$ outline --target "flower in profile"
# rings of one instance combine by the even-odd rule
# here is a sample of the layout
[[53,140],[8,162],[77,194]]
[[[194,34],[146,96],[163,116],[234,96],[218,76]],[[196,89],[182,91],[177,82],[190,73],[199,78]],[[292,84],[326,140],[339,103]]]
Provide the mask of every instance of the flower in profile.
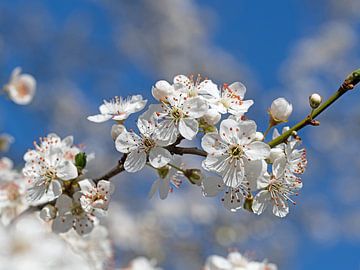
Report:
[[114,185],[109,181],[105,180],[101,180],[96,184],[90,179],[85,179],[78,182],[81,190],[82,195],[80,198],[80,202],[82,207],[86,212],[91,213],[102,216],[108,208],[110,201],[111,195],[114,191]]
[[28,74],[21,74],[21,68],[17,66],[12,72],[10,77],[10,81],[4,86],[4,90],[7,92],[10,99],[17,104],[21,105],[25,105],[29,104],[32,100],[35,94],[36,88],[36,80],[32,75]]
[[257,174],[258,170],[262,170],[262,160],[268,158],[270,151],[270,147],[263,142],[258,141],[254,141],[256,137],[256,125],[254,121],[245,121],[237,122],[231,119],[228,119],[221,122],[220,127],[220,134],[216,133],[209,133],[204,136],[202,140],[202,147],[208,154],[202,165],[207,170],[215,172],[221,176],[226,186],[234,188],[239,188],[243,184],[248,185],[252,183],[246,182],[246,175],[251,174]]
[[158,190],[160,198],[161,199],[163,200],[167,198],[169,191],[170,193],[173,189],[171,186],[171,184],[177,188],[181,185],[182,181],[180,179],[183,175],[182,171],[180,171],[182,166],[181,158],[176,156],[175,156],[173,160],[171,165],[167,165],[162,167],[157,170],[159,177],[153,184],[149,193],[149,198],[152,198],[157,190]]
[[120,97],[116,97],[108,101],[104,100],[104,104],[99,107],[100,113],[96,115],[90,116],[87,119],[90,121],[98,123],[104,122],[108,120],[112,119],[116,121],[121,122],[128,118],[132,114],[141,111],[145,106],[148,100],[143,100],[142,95],[135,95],[125,98]]
[[294,204],[296,204],[290,196],[297,196],[297,191],[302,188],[302,182],[298,178],[294,178],[290,183],[287,178],[286,167],[287,163],[285,157],[280,157],[273,162],[272,169],[272,175],[266,174],[258,180],[258,188],[262,190],[254,197],[252,208],[253,212],[259,215],[265,210],[268,205],[271,205],[273,208],[273,215],[280,217],[285,217],[289,212],[288,200],[289,201]]
[[134,132],[123,131],[116,139],[115,144],[117,150],[122,153],[126,153],[127,155],[124,165],[125,170],[129,172],[136,172],[142,169],[146,165],[147,157],[152,167],[159,168],[164,166],[171,160],[172,156],[168,150],[162,147],[167,145],[164,141],[160,140],[158,134],[156,133],[157,125],[156,121],[152,113],[146,112],[137,120],[137,125],[141,135],[141,137]]
[[72,198],[65,194],[61,194],[57,200],[55,206],[57,210],[58,216],[54,220],[52,226],[52,230],[57,233],[64,233],[68,231],[72,228],[80,235],[84,235],[90,233],[94,227],[94,223],[96,219],[92,214],[86,212],[82,207],[80,199],[82,195],[81,191],[74,193]]
[[289,117],[291,114],[293,109],[292,104],[291,104],[284,98],[278,98],[273,101],[269,110],[270,119],[270,123],[271,125],[275,125],[283,122],[287,122]]
[[246,87],[242,83],[238,82],[235,82],[229,85],[225,83],[221,90],[213,91],[211,95],[207,97],[211,108],[216,109],[219,113],[224,114],[228,113],[239,116],[247,112],[249,108],[254,104],[253,100],[244,100],[245,95],[246,91]]

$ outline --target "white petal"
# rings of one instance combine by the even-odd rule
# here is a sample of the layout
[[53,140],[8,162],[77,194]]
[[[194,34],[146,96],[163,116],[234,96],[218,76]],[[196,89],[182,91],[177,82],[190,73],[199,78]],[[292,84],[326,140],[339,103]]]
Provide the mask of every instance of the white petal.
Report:
[[269,203],[270,199],[271,201],[270,193],[266,190],[262,190],[256,195],[253,201],[252,208],[253,212],[259,215],[263,213]]
[[65,215],[59,216],[54,219],[52,226],[52,231],[56,233],[64,233],[68,231],[72,228],[74,218],[72,214],[67,214]]
[[77,178],[78,174],[78,171],[76,167],[72,162],[68,161],[63,161],[62,164],[61,162],[57,168],[57,177],[58,177],[62,180],[69,180]]
[[53,180],[51,183],[51,191],[52,191],[55,198],[59,197],[62,193],[62,186],[60,182],[56,180]]
[[129,153],[124,164],[124,167],[126,171],[131,172],[136,172],[140,170],[145,166],[146,160],[146,153],[143,151],[140,152],[136,150]]
[[245,85],[244,85],[240,82],[235,82],[228,86],[228,87],[239,96],[240,96],[242,100],[243,99],[245,95],[246,91],[246,89]]
[[267,163],[263,160],[256,160],[258,161],[254,161],[246,162],[244,163],[245,167],[245,177],[246,181],[250,183],[250,187],[252,191],[253,190],[257,188],[257,183],[259,178],[264,176],[264,175],[267,170]]
[[97,185],[98,191],[101,194],[107,196],[111,195],[114,191],[115,187],[114,184],[109,181],[105,180],[100,180]]
[[138,148],[138,147],[141,143],[141,139],[138,135],[133,132],[129,132],[125,131],[119,135],[116,139],[115,142],[115,146],[117,150],[118,151],[122,153],[128,153]]
[[160,180],[159,191],[160,199],[164,200],[165,199],[167,198],[170,188],[170,183],[169,179],[165,178],[166,179],[162,179]]
[[283,218],[284,217],[289,213],[289,209],[288,205],[286,201],[281,201],[277,204],[274,204],[273,209],[273,213],[275,216]]
[[156,179],[158,180],[154,181],[149,192],[148,197],[151,198],[153,197],[155,193],[159,188],[160,183],[161,179]]
[[204,80],[199,84],[197,88],[198,88],[198,93],[204,95],[210,95],[214,97],[219,98],[220,97],[219,92],[219,90],[216,84],[215,84],[210,80]]
[[240,137],[241,135],[239,125],[237,122],[231,119],[227,119],[223,121],[222,121],[220,125],[220,135],[223,140],[229,144],[239,144],[240,142]]
[[112,118],[112,115],[106,114],[97,114],[99,115],[88,116],[87,118],[88,120],[93,122],[98,123],[104,122]]
[[88,216],[84,215],[85,216],[81,218],[77,218],[75,221],[75,228],[76,232],[80,235],[84,235],[89,233],[93,230],[94,226],[93,222]]
[[82,192],[89,192],[95,187],[95,183],[91,180],[89,179],[85,179],[78,182],[78,183]]
[[246,146],[244,150],[247,158],[253,161],[254,160],[262,160],[268,158],[270,154],[270,148],[268,144],[262,142],[256,141],[255,141]]
[[227,145],[224,143],[219,134],[215,133],[208,133],[203,136],[201,144],[202,148],[208,153],[213,153],[220,154],[226,151],[227,149]]
[[224,190],[225,186],[223,181],[222,178],[218,177],[205,177],[202,182],[203,192],[204,196],[211,197],[215,196],[219,193]]
[[67,195],[63,194],[59,196],[59,197],[56,201],[56,205],[55,205],[58,211],[59,215],[63,215],[65,213],[69,212],[73,204],[73,200]]
[[159,147],[156,147],[152,149],[149,154],[149,161],[152,166],[156,168],[160,168],[168,164],[172,158],[172,156],[169,151],[163,148]]
[[155,131],[155,136],[158,140],[162,141],[162,145],[169,145],[175,142],[179,133],[178,129],[174,122],[171,120],[163,120],[163,121],[159,123],[157,128]]
[[217,255],[213,255],[209,257],[206,259],[205,270],[232,270],[234,269],[232,265],[228,260],[223,257]]
[[230,188],[229,190],[225,192],[225,195],[222,201],[223,204],[225,208],[233,212],[235,212],[239,209],[242,208],[243,202],[243,195],[239,192],[235,192],[235,190]]
[[188,117],[195,118],[199,118],[203,116],[207,111],[208,109],[208,105],[206,101],[200,97],[195,97],[193,98],[187,99],[184,103],[183,107],[184,111],[184,112]]
[[284,157],[278,157],[274,162],[272,167],[273,173],[276,179],[280,179],[284,173],[285,168],[286,164],[286,158]]
[[198,131],[198,127],[199,125],[196,119],[186,118],[185,119],[181,119],[179,123],[179,131],[182,136],[186,139],[191,140],[195,137]]
[[245,100],[240,103],[241,104],[236,103],[232,104],[230,108],[229,107],[229,112],[230,114],[239,115],[245,114],[254,103],[254,101],[252,100]]

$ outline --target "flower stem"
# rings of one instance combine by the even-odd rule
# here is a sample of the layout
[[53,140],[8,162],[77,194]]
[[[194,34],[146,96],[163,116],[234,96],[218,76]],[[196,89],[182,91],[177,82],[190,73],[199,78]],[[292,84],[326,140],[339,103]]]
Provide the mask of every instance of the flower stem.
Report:
[[185,173],[185,170],[184,170],[177,166],[170,163],[167,164],[177,170],[182,172]]
[[286,141],[286,140],[293,132],[301,129],[308,125],[312,125],[312,120],[318,116],[330,106],[338,99],[344,94],[348,91],[354,88],[356,84],[360,83],[360,69],[357,69],[350,74],[344,81],[337,91],[327,100],[321,104],[318,108],[312,111],[311,114],[307,116],[302,120],[289,129],[289,130],[273,140],[268,143],[270,147],[274,147],[279,144]]

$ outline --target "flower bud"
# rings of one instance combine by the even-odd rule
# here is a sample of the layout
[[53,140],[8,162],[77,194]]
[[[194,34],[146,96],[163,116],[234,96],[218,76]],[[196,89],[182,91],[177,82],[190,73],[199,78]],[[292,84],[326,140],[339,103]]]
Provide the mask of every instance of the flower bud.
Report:
[[215,109],[211,109],[207,111],[207,112],[203,117],[207,124],[211,125],[215,125],[219,122],[221,118],[221,114]]
[[78,167],[80,169],[84,169],[86,167],[87,159],[86,153],[82,152],[78,153],[75,157],[75,163],[76,167]]
[[270,122],[274,125],[284,122],[287,122],[288,119],[291,114],[293,109],[292,104],[289,103],[286,99],[282,98],[278,98],[273,101],[269,110],[270,118]]
[[264,136],[262,132],[256,132],[254,140],[257,141],[263,141],[264,140]]
[[45,206],[44,206],[40,212],[40,218],[46,222],[47,222],[55,218],[56,216],[56,209],[53,205],[49,204]]
[[309,103],[312,109],[314,109],[318,108],[322,101],[322,97],[318,94],[317,93],[313,93],[310,97],[309,95]]
[[189,181],[193,184],[200,186],[202,182],[203,176],[200,169],[186,169],[184,173],[185,177],[187,177]]
[[126,129],[124,125],[120,124],[114,124],[111,129],[111,135],[114,141],[115,141],[118,136],[125,131],[126,131]]
[[273,163],[277,158],[285,156],[285,154],[283,150],[279,148],[275,147],[270,150],[270,154],[269,159],[270,163]]
[[174,87],[164,80],[159,80],[161,81],[156,82],[155,86],[152,89],[152,94],[156,100],[160,101],[164,99],[168,96],[172,95],[174,92]]

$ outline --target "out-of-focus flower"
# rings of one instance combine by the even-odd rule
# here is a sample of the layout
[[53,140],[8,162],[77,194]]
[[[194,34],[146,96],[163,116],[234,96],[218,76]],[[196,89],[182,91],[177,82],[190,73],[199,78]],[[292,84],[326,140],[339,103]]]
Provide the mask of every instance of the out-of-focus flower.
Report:
[[13,70],[11,75],[10,80],[4,87],[4,89],[8,94],[11,100],[17,104],[21,105],[25,105],[29,104],[32,100],[35,94],[36,88],[36,82],[35,78],[31,75],[27,74],[21,74],[21,69],[22,68],[18,67]]
[[9,159],[5,157],[0,159],[0,216],[2,224],[7,225],[22,212],[27,209],[28,205],[25,198],[26,182],[22,174],[17,172],[13,168],[13,162]]
[[292,104],[291,104],[284,98],[278,98],[273,101],[269,110],[270,117],[270,121],[273,125],[276,124],[283,122],[287,122],[289,117],[291,114],[293,109]]
[[[207,170],[215,172],[221,175],[226,186],[234,188],[243,188],[248,186],[246,178],[247,174],[257,174],[257,171],[262,169],[262,160],[266,159],[270,153],[270,147],[265,143],[258,141],[254,141],[256,134],[256,125],[254,121],[246,121],[238,122],[228,119],[221,122],[219,135],[218,133],[209,133],[204,136],[202,140],[202,147],[208,154],[206,158],[203,162],[203,167]],[[257,166],[253,166],[252,162],[256,162]],[[247,192],[247,188],[245,188],[244,192]]]
[[204,270],[277,270],[277,266],[274,264],[263,262],[252,261],[244,256],[238,252],[230,252],[227,258],[221,257],[223,256],[213,255],[207,258],[205,265]]
[[135,95],[124,99],[121,97],[116,97],[109,101],[104,100],[104,104],[99,107],[100,113],[96,115],[90,116],[87,119],[90,121],[98,123],[104,122],[111,119],[121,122],[128,118],[132,114],[141,111],[145,106],[148,100],[143,100],[142,95]]
[[108,208],[110,201],[111,194],[114,192],[114,185],[109,181],[101,180],[96,184],[90,179],[85,179],[78,182],[81,189],[82,196],[80,198],[80,202],[82,207],[86,212],[95,214],[96,215],[100,214],[101,217]]
[[0,152],[7,152],[10,146],[14,141],[14,138],[11,136],[7,134],[0,134]]
[[150,260],[145,257],[138,257],[134,259],[128,264],[130,265],[126,267],[121,269],[122,270],[161,270],[161,268],[156,267],[156,261],[154,260]]

